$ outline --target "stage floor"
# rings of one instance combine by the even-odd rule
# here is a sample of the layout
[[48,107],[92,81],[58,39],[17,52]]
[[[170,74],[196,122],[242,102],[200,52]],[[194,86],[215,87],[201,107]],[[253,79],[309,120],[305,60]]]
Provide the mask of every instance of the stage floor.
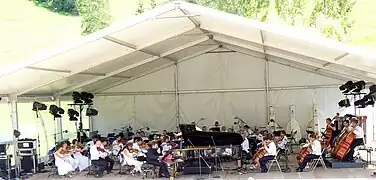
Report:
[[[323,180],[342,179],[358,179],[356,180],[365,179],[376,179],[375,177],[371,177],[372,171],[364,169],[329,169],[326,171],[323,167],[319,167],[313,172],[304,172],[298,173],[293,171],[289,173],[281,173],[276,171],[272,171],[268,173],[249,173],[240,175],[235,172],[213,172],[210,176],[206,175],[201,175],[205,179],[242,179],[246,180],[250,177],[254,179],[319,179]],[[131,180],[142,179],[142,176],[116,175],[116,171],[115,173],[109,175],[105,175],[102,179],[110,179],[114,180],[119,179],[127,179]],[[83,179],[96,179],[91,176],[86,177],[86,172],[84,172],[68,179],[76,180]],[[33,180],[47,179],[48,172],[43,174],[36,174],[28,179]],[[183,176],[177,177],[174,179],[179,179],[194,180],[200,177],[197,175],[185,175]],[[56,176],[55,178],[48,178],[49,179],[62,179]],[[219,178],[213,176],[220,176]]]

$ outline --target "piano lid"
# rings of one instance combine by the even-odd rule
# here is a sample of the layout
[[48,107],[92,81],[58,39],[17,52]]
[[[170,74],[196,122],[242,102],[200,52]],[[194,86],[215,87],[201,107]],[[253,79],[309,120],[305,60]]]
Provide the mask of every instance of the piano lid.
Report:
[[241,135],[237,133],[225,132],[207,132],[197,131],[195,125],[187,124],[180,124],[179,126],[182,133],[182,136],[186,144],[186,145],[195,146],[223,146],[236,145],[240,145],[243,141],[243,139]]

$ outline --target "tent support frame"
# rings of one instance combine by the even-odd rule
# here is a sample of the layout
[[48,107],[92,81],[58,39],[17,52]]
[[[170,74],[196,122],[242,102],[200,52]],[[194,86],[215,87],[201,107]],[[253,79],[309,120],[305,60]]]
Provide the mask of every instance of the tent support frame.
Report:
[[[193,94],[214,93],[221,93],[242,92],[260,92],[265,91],[264,87],[260,88],[245,88],[223,89],[212,89],[190,90],[180,90],[179,89],[178,94]],[[95,94],[98,96],[110,96],[137,95],[158,95],[167,94],[174,95],[176,91],[143,91],[141,92],[119,92],[101,93]],[[300,86],[278,87],[269,87],[269,91],[284,91],[293,90],[312,89],[333,88],[339,88],[337,87],[341,84],[334,84],[330,85],[322,85],[304,86]]]
[[179,76],[178,63],[174,63],[175,72],[174,73],[174,91],[175,99],[176,115],[176,132],[179,132],[180,116],[180,105],[179,88]]
[[16,172],[16,178],[19,178],[20,176],[20,163],[18,145],[18,138],[16,138],[13,131],[15,130],[19,131],[18,112],[17,101],[17,97],[15,94],[11,94],[9,97],[9,101],[11,109],[11,114],[12,126],[13,132],[12,130],[13,144],[14,150],[13,154],[15,162]]
[[266,51],[265,47],[263,31],[261,29],[260,32],[260,36],[262,47],[263,52],[264,56],[265,64],[264,75],[265,89],[265,93],[266,115],[267,119],[266,120],[266,125],[269,122],[270,118],[269,110],[270,104],[270,92],[269,75],[269,60],[268,60]]
[[[63,131],[62,118],[55,118],[55,125],[57,130],[58,131],[54,133],[56,133],[57,141],[58,142],[62,141],[64,139],[63,136]],[[55,97],[55,102],[56,106],[57,106],[61,108],[61,101],[59,96]]]

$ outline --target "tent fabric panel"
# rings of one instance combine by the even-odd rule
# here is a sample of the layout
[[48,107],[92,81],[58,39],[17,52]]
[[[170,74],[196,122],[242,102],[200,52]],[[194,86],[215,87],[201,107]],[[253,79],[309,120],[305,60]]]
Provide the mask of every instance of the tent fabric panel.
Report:
[[148,95],[146,96],[122,96],[121,98],[117,96],[99,96],[94,99],[99,112],[98,116],[93,118],[94,123],[94,128],[101,133],[115,132],[119,132],[121,128],[131,126],[135,129],[145,128],[147,125],[152,130],[165,129],[169,131],[176,131],[176,107],[174,95]]
[[232,35],[240,39],[246,39],[253,42],[259,43],[263,42],[262,41],[260,34],[260,30],[256,28],[251,28],[245,27],[239,24],[224,20],[219,17],[214,18],[211,16],[196,16],[198,17],[194,17],[200,24],[200,28],[210,31],[218,32],[225,35]]
[[104,79],[88,85],[82,87],[78,89],[75,90],[80,91],[94,92],[98,89],[104,87],[110,86],[114,83],[118,82],[119,81],[126,80],[126,78],[111,77]]
[[124,72],[119,74],[120,76],[131,77],[135,77],[140,75],[145,72],[150,71],[152,69],[163,66],[164,65],[169,63],[173,63],[171,61],[163,58],[161,58],[156,60],[142,65]]
[[178,64],[179,90],[207,90],[230,89],[253,88],[265,88],[264,75],[265,64],[264,60],[255,58],[234,52],[226,52],[220,53],[208,53]]
[[290,120],[289,105],[295,105],[295,118],[300,124],[301,131],[303,135],[313,117],[313,106],[315,103],[318,107],[318,119],[319,127],[325,127],[325,118],[333,116],[333,112],[338,112],[342,114],[346,114],[344,111],[352,108],[344,108],[338,109],[337,104],[332,102],[337,102],[343,98],[343,94],[336,88],[320,88],[316,89],[309,89],[287,90],[270,91],[270,105],[275,108],[276,122],[283,127],[287,127],[286,126]]
[[329,85],[338,85],[343,83],[343,81],[338,79],[330,78],[318,75],[313,73],[307,72],[279,64],[270,62],[269,65],[269,86],[272,87],[291,87],[306,86]]
[[332,60],[346,52],[325,48],[327,47],[318,46],[314,44],[308,43],[299,39],[286,37],[281,35],[275,34],[269,32],[265,32],[264,35],[264,44],[271,47],[278,48],[298,54],[304,55],[310,57],[314,57],[318,59],[324,59],[324,60],[328,59]]
[[143,22],[137,25],[115,33],[110,36],[133,45],[139,49],[152,45],[155,42],[159,42],[168,38],[187,32],[195,28],[195,27],[188,19],[183,17],[181,18],[168,18],[171,17],[184,16],[180,11],[175,10],[164,14],[164,15],[160,16],[156,19],[151,19]]
[[217,121],[223,126],[232,127],[235,120],[233,118],[237,116],[241,117],[244,121],[253,127],[256,126],[256,127],[265,126],[266,114],[265,92],[261,91],[257,91],[255,92],[248,92],[226,93],[209,93],[187,94],[183,94],[179,95],[181,122],[186,123],[197,122],[200,118],[205,117],[207,118],[205,120],[200,122],[199,126],[203,126],[205,125],[209,127],[213,126],[215,121]]
[[40,88],[38,88],[32,91],[28,92],[28,94],[53,94],[50,92],[56,92],[61,90],[67,87],[69,87],[82,82],[83,82],[94,78],[98,76],[91,75],[87,75],[78,74],[71,76],[70,76],[66,78],[59,80],[47,85]]
[[[336,61],[346,64],[357,64],[357,66],[364,66],[375,69],[376,67],[376,57],[372,57],[365,55],[366,56],[362,56],[354,54],[350,54],[346,53],[339,57],[340,58]],[[376,74],[376,71],[370,71],[370,73]]]
[[158,55],[173,49],[198,40],[203,38],[207,36],[203,35],[197,35],[201,32],[200,30],[196,28],[196,29],[190,31],[186,33],[179,35],[158,43],[145,48],[144,47],[145,52],[150,52],[154,54]]
[[41,68],[45,68],[47,69],[53,67],[53,69],[64,70],[76,71],[82,69],[86,70],[85,68],[93,67],[112,60],[134,51],[134,50],[108,41],[104,39],[99,40],[95,41],[67,52],[60,54],[49,59],[33,65],[33,67]]
[[92,68],[83,72],[92,73],[96,73],[107,74],[121,68],[122,67],[128,66],[146,59],[151,57],[153,56],[142,52],[136,51],[135,52],[127,54],[123,56],[117,58],[113,60]]
[[355,68],[343,66],[336,64],[329,64],[325,67],[329,67],[339,69],[343,72],[346,73],[356,76],[362,77],[362,76],[370,78],[374,78],[375,80],[376,76],[376,75],[372,73],[370,73],[367,71],[360,70]]
[[204,42],[191,47],[185,49],[176,53],[172,54],[168,56],[167,57],[167,58],[172,59],[174,59],[178,61],[187,57],[198,53],[201,52],[206,49],[210,49],[212,47],[217,46],[219,45],[212,40],[208,40]]
[[39,84],[43,84],[48,82],[52,80],[58,79],[64,76],[66,73],[57,72],[43,71],[31,69],[23,69],[16,72],[7,75],[0,78],[0,83],[5,85],[0,87],[0,94],[8,94],[17,93],[25,90],[26,88],[33,87]]
[[166,68],[154,73],[150,75],[144,76],[133,80],[117,86],[104,91],[101,93],[109,94],[113,93],[132,92],[144,92],[165,91],[174,91],[175,88],[174,83],[174,77],[175,67],[171,66],[171,67]]

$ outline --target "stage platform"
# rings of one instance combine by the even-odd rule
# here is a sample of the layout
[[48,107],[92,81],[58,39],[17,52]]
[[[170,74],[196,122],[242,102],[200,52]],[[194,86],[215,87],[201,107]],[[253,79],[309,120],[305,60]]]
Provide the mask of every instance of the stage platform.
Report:
[[360,160],[358,160],[354,162],[342,162],[335,159],[333,159],[331,158],[326,160],[326,164],[329,165],[327,166],[335,169],[342,168],[363,168],[366,164],[367,163]]
[[[247,180],[252,178],[255,179],[318,179],[323,180],[344,179],[342,178],[350,179],[348,178],[357,179],[366,179],[371,178],[372,171],[364,169],[329,169],[328,168],[326,172],[322,167],[318,167],[314,172],[302,172],[298,173],[293,171],[290,173],[282,173],[278,171],[272,171],[268,173],[249,173],[240,175],[235,172],[213,172],[210,176],[206,175],[202,175],[203,178],[207,180],[210,179],[214,180],[223,179],[227,179]],[[106,175],[101,179],[116,180],[125,180],[123,179],[132,180],[139,180],[143,178],[140,176],[116,175],[116,171],[112,174]],[[86,177],[85,174],[87,172],[83,172],[69,179],[71,180],[96,179],[92,177]],[[37,174],[27,179],[32,180],[36,180],[47,179],[48,172],[43,174]],[[183,176],[177,177],[174,179],[194,180],[198,179],[199,175],[185,175]],[[53,178],[48,178],[49,179],[62,179],[58,177]],[[219,176],[219,178],[214,178],[215,176]]]

